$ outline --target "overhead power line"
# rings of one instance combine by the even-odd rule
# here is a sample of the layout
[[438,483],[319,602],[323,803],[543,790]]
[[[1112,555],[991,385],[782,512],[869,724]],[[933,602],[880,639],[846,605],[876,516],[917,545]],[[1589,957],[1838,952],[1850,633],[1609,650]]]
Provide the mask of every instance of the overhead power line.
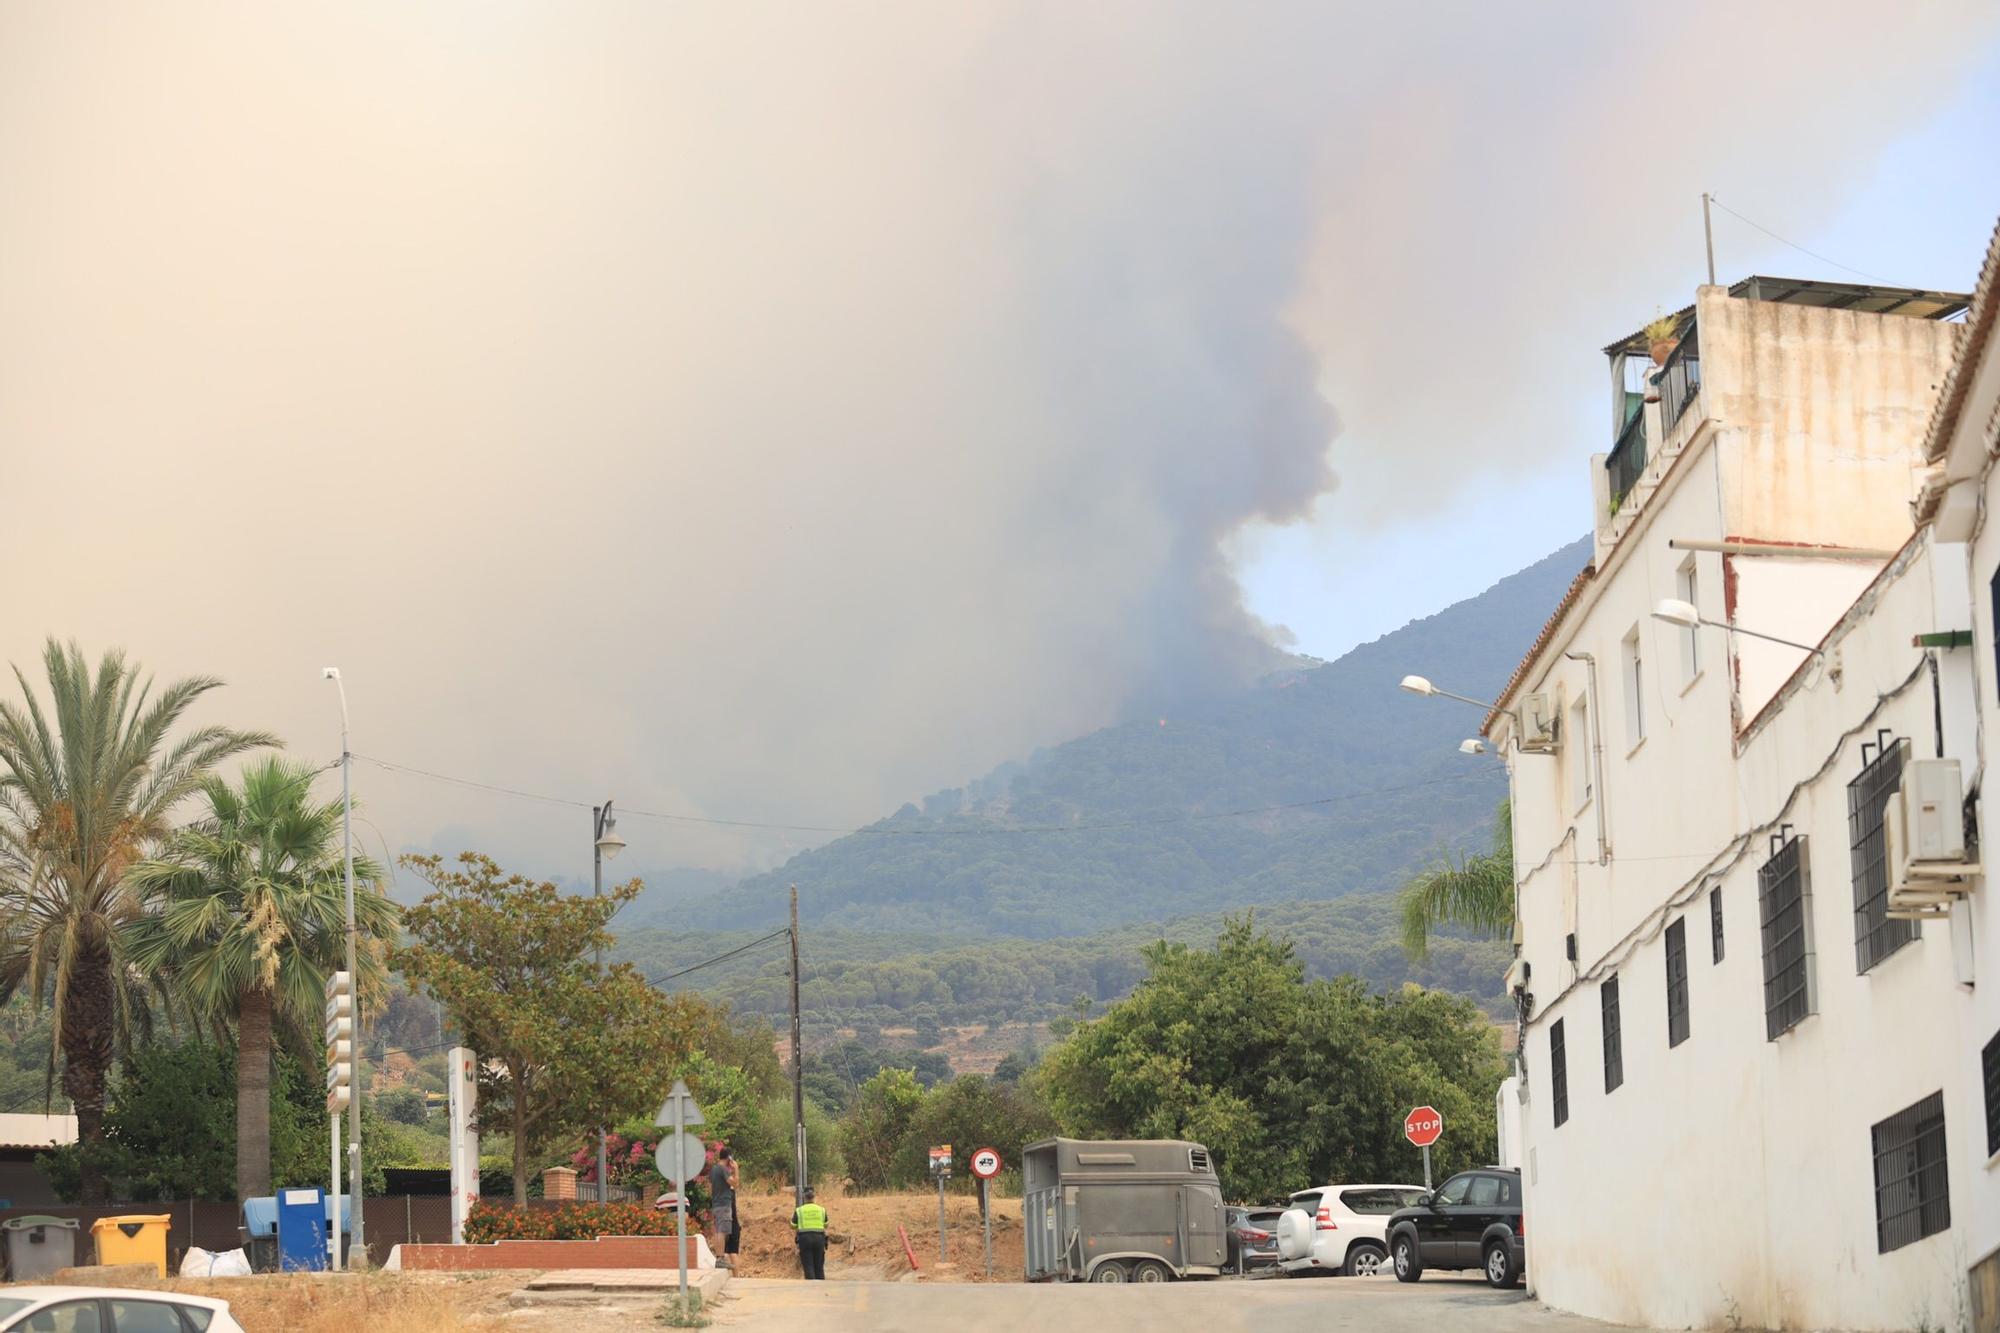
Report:
[[[776,831],[847,835],[926,837],[1066,834],[1195,823],[1296,811],[1447,785],[1490,776],[1485,770],[1469,767],[1459,772],[1420,782],[1361,790],[1294,802],[1210,812],[1180,812],[1151,817],[1060,824],[914,828],[877,825],[850,826],[764,822],[655,811],[619,806],[619,814],[705,825]],[[592,809],[592,803],[465,778],[356,753],[353,757],[383,770],[515,798],[578,809]]]
[[1724,204],[1719,198],[1709,195],[1709,201],[1716,207],[1784,245],[1843,271],[1885,285],[1890,285],[1889,280],[1838,262],[1794,242]]
[[758,948],[789,936],[789,928],[784,928],[713,957],[659,976],[646,978],[648,986],[657,986],[711,966],[733,959]]

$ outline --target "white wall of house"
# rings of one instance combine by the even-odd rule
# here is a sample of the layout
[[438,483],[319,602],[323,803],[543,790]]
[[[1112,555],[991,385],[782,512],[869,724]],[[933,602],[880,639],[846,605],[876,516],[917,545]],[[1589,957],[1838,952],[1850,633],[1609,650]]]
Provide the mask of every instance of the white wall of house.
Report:
[[[1955,334],[1936,323],[1742,302],[1705,287],[1697,300],[1705,387],[1614,521],[1600,524],[1599,570],[1510,693],[1544,690],[1566,724],[1556,756],[1511,752],[1521,947],[1534,1007],[1524,1038],[1523,1142],[1532,1286],[1550,1305],[1609,1320],[1669,1327],[1742,1325],[1901,1329],[1961,1320],[1971,1231],[1960,1227],[1878,1254],[1873,1126],[1936,1091],[1945,1095],[1954,1177],[1977,1061],[1966,1061],[1950,923],[1924,922],[1915,941],[1858,975],[1847,798],[1881,727],[1927,756],[1938,746],[1937,706],[1917,634],[1935,631],[1952,595],[1920,542],[1890,562],[1691,552],[1671,544],[1753,541],[1899,549],[1908,537],[1918,449]],[[1779,823],[1806,837],[1816,1011],[1776,1040],[1768,1039],[1758,876]],[[1649,615],[1660,598],[1682,596],[1690,569],[1703,615],[1811,644],[1831,633],[1824,662],[1717,628],[1694,637]],[[1678,921],[1686,943],[1687,1037],[1669,1045],[1667,937]],[[1602,984],[1616,977],[1623,1083],[1606,1091]],[[1563,1024],[1568,1120],[1556,1126],[1550,1036]],[[1720,890],[1724,955],[1713,957],[1709,895]],[[1971,746],[1971,728],[1947,726],[1947,744]],[[1501,713],[1492,731],[1504,740],[1514,723]],[[1575,726],[1581,701],[1593,735]]]

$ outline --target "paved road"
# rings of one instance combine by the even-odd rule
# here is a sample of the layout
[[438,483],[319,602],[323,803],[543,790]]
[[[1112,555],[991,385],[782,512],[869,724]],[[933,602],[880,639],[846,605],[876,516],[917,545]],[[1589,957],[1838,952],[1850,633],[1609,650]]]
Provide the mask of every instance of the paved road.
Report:
[[991,1329],[1081,1329],[1096,1333],[1192,1328],[1207,1333],[1289,1333],[1293,1330],[1368,1330],[1383,1333],[1624,1333],[1613,1326],[1549,1311],[1521,1292],[1494,1292],[1478,1279],[1434,1274],[1411,1286],[1384,1279],[1289,1279],[1172,1284],[1163,1287],[1000,1284],[974,1285],[733,1280],[715,1314],[719,1328],[810,1330],[814,1333],[971,1333]]

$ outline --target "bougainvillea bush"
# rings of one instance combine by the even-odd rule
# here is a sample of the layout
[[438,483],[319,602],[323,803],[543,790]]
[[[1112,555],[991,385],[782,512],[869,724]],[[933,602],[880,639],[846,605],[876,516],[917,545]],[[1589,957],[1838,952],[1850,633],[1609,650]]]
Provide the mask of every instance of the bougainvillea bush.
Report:
[[[482,1244],[502,1240],[590,1240],[608,1236],[675,1236],[675,1213],[630,1202],[578,1203],[538,1208],[520,1208],[482,1201],[473,1207],[467,1217],[464,1232],[467,1243]],[[708,1219],[705,1212],[689,1211],[690,1234],[706,1229]]]

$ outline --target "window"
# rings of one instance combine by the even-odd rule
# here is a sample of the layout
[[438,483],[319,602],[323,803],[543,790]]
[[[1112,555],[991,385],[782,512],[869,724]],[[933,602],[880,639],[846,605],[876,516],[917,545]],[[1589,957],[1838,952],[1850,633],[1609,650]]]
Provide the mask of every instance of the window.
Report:
[[1564,746],[1569,772],[1571,803],[1574,810],[1581,810],[1592,797],[1591,753],[1589,738],[1589,717],[1585,699],[1580,697],[1570,706],[1567,742]]
[[1711,892],[1709,896],[1712,943],[1712,963],[1718,964],[1724,959],[1725,951],[1721,888],[1718,884]]
[[1604,1090],[1608,1094],[1623,1084],[1622,1041],[1618,978],[1614,976],[1600,984],[1604,1081]]
[[28,1316],[24,1328],[30,1333],[100,1333],[101,1323],[98,1304],[94,1299],[68,1302],[47,1307]]
[[1879,1253],[1886,1253],[1950,1228],[1944,1107],[1940,1091],[1876,1125],[1872,1129]]
[[1488,1176],[1479,1176],[1474,1179],[1467,1198],[1467,1205],[1473,1207],[1495,1207],[1500,1203],[1501,1195],[1500,1181],[1496,1177]]
[[112,1300],[110,1306],[113,1333],[185,1333],[177,1306],[150,1300]]
[[1669,1046],[1677,1046],[1688,1038],[1690,1030],[1685,921],[1684,917],[1673,922],[1666,932],[1666,982]]
[[1643,700],[1644,669],[1639,631],[1636,627],[1626,637],[1621,646],[1621,674],[1624,688],[1626,719],[1626,741],[1628,749],[1635,747],[1646,737]]
[[1553,1120],[1556,1127],[1563,1125],[1569,1117],[1568,1104],[1564,1020],[1557,1020],[1550,1029],[1550,1056]]
[[1996,570],[1990,585],[1992,616],[1991,624],[1994,636],[1996,665],[1996,688],[2000,688],[2000,570]]
[[2000,1033],[1984,1046],[1982,1053],[1982,1068],[1984,1084],[1988,1155],[2000,1154]]
[[1339,1195],[1340,1202],[1351,1212],[1361,1215],[1387,1215],[1414,1205],[1424,1192],[1420,1189],[1408,1188],[1348,1189]]
[[1810,878],[1806,836],[1789,836],[1786,828],[1773,838],[1773,851],[1758,877],[1767,1039],[1774,1040],[1815,1011],[1812,937],[1810,927]]
[[1468,1191],[1475,1177],[1469,1172],[1452,1178],[1445,1183],[1438,1192],[1437,1202],[1442,1205],[1456,1205],[1464,1202]]
[[1887,805],[1898,789],[1909,741],[1892,739],[1883,730],[1875,741],[1862,744],[1863,771],[1848,786],[1857,963],[1857,972],[1864,973],[1917,937],[1917,923],[1887,917],[1888,877],[1884,823]]
[[[1683,685],[1691,684],[1701,671],[1699,625],[1680,629],[1680,651]],[[1677,595],[1680,600],[1699,608],[1698,583],[1694,556],[1690,555],[1681,565],[1676,575]]]

